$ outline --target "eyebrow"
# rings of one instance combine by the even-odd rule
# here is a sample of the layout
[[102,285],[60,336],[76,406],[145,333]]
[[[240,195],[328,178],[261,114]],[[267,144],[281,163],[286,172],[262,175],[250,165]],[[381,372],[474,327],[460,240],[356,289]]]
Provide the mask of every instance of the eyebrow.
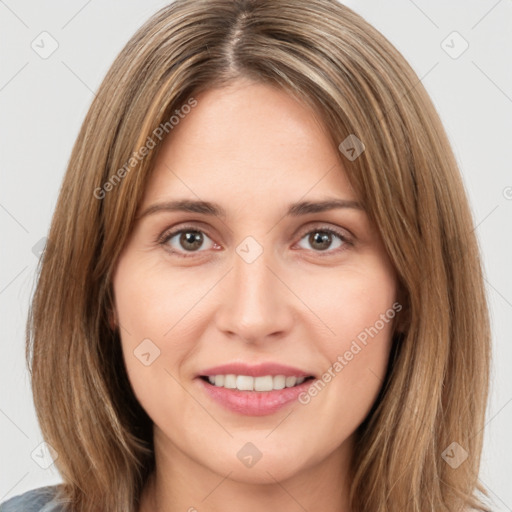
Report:
[[[183,199],[155,203],[147,208],[137,217],[137,220],[149,215],[162,212],[182,212],[197,213],[222,218],[226,218],[227,214],[225,209],[217,203],[207,201]],[[364,207],[357,201],[342,199],[328,199],[321,201],[301,201],[290,204],[285,215],[295,217],[332,210],[349,208],[364,211]]]

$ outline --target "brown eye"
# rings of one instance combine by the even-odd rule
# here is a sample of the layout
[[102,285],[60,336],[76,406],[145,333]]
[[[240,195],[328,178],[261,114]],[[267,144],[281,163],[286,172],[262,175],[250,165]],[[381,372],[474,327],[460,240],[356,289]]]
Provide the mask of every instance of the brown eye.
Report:
[[197,231],[185,231],[181,233],[179,239],[179,243],[184,249],[189,250],[195,251],[195,250],[199,249],[203,242],[203,237],[201,232]]
[[206,243],[206,249],[211,248],[216,245],[203,231],[193,228],[182,228],[182,229],[166,234],[161,239],[160,243],[168,248],[172,253],[184,253],[205,252],[200,250],[201,248],[205,248],[205,241],[210,241],[210,248]]
[[[165,234],[159,239],[159,243],[165,247],[170,252],[184,257],[191,256],[205,252],[209,249],[222,249],[208,235],[201,230],[194,227],[181,227],[183,228]],[[351,242],[348,236],[332,228],[322,228],[324,227],[311,230],[303,235],[299,243],[306,240],[310,247],[301,247],[317,253],[335,254],[345,249]]]
[[320,229],[315,229],[305,234],[301,239],[301,241],[306,240],[312,250],[316,252],[323,252],[334,253],[344,249],[344,246],[350,243],[347,237],[341,233],[329,228],[324,228]]
[[322,232],[316,232],[311,234],[310,233],[308,240],[312,247],[319,250],[325,250],[329,248],[332,242],[332,235],[328,233]]

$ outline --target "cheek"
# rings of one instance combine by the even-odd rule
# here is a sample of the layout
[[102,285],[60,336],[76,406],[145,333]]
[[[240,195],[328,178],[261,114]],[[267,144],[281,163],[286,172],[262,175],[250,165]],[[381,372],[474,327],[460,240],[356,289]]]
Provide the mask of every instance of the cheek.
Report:
[[189,274],[182,272],[171,272],[164,265],[153,263],[149,257],[132,261],[128,258],[120,261],[113,281],[116,311],[123,332],[129,339],[130,335],[149,337],[159,343],[171,336],[173,331],[182,327],[186,322],[185,316],[208,290],[209,283],[196,278],[191,282]]
[[[374,402],[383,383],[391,350],[394,319],[401,306],[396,301],[396,280],[392,269],[377,259],[372,264],[366,264],[360,269],[353,267],[340,269],[339,275],[314,279],[318,290],[324,291],[310,296],[312,300],[308,304],[328,328],[323,336],[317,338],[317,348],[323,353],[325,367],[316,384],[309,388],[307,396],[303,397],[303,404],[311,403],[312,409],[321,408],[315,413],[335,415],[334,425],[342,423],[349,429],[354,427],[364,419]],[[309,282],[306,287],[312,286]]]
[[393,319],[396,313],[393,305],[396,299],[396,280],[392,268],[380,259],[367,257],[358,261],[356,265],[341,266],[331,272],[319,272],[303,278],[297,288],[298,294],[307,298],[307,305],[329,331],[322,338],[326,347],[338,350],[342,349],[352,340],[359,337],[364,341],[366,331],[368,337],[368,329],[376,336],[373,327],[377,327],[380,339],[390,334]]
[[141,396],[145,389],[150,389],[156,378],[156,369],[160,364],[163,351],[163,333],[171,328],[173,319],[166,307],[166,298],[162,292],[164,287],[156,274],[148,272],[147,265],[129,255],[120,259],[113,280],[113,286],[116,317],[121,340],[123,356],[127,372],[137,397],[144,404],[148,398]]
[[197,277],[192,284],[189,274],[177,272],[170,273],[168,269],[141,258],[128,256],[120,260],[113,281],[116,313],[124,360],[129,379],[140,402],[150,409],[158,400],[154,390],[160,390],[169,397],[180,395],[180,387],[172,377],[181,378],[178,372],[182,363],[196,348],[197,337],[194,332],[202,328],[207,319],[201,307],[200,300],[212,286],[213,279]]

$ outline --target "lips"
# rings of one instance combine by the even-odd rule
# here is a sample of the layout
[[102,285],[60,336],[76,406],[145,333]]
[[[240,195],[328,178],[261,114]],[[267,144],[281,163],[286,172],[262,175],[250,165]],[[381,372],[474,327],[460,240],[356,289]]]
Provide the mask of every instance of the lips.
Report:
[[298,378],[303,377],[305,378],[315,376],[310,372],[294,367],[277,363],[262,363],[255,365],[251,365],[240,362],[231,363],[204,369],[198,375],[198,377],[206,377],[218,375],[229,375],[227,374],[242,375],[256,377],[260,377],[269,375],[273,376],[282,375],[286,377],[290,377],[294,376]]
[[[256,365],[250,365],[238,362],[207,368],[201,371],[197,376],[198,384],[210,399],[233,412],[249,416],[260,416],[272,414],[286,406],[296,402],[300,394],[306,391],[315,377],[310,373],[301,369],[277,363],[263,363]],[[265,382],[271,378],[273,382],[272,390],[268,390],[269,384],[265,387]],[[254,389],[250,385],[247,389],[244,383],[255,383]],[[258,383],[264,384],[259,387]]]

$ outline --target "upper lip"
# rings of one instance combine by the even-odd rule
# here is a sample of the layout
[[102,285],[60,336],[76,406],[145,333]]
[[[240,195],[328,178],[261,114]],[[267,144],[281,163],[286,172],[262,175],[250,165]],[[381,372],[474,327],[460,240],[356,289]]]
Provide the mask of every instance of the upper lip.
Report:
[[204,376],[225,375],[230,374],[250,376],[255,377],[271,375],[272,376],[280,375],[287,376],[306,377],[313,376],[312,373],[290,366],[271,362],[252,365],[241,362],[235,362],[208,368],[201,371],[198,376]]

